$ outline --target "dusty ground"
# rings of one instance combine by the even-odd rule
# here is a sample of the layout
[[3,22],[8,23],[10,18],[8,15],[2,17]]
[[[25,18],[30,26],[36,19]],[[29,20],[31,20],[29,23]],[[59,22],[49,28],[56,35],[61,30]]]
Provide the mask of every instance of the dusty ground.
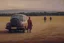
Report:
[[55,16],[51,17],[54,19],[50,22],[49,20],[49,16],[47,16],[47,21],[48,22],[44,23],[43,18],[43,16],[32,16],[31,18],[33,22],[33,26],[32,33],[7,33],[5,27],[6,23],[9,22],[10,18],[11,17],[0,17],[0,43],[64,43],[64,16]]

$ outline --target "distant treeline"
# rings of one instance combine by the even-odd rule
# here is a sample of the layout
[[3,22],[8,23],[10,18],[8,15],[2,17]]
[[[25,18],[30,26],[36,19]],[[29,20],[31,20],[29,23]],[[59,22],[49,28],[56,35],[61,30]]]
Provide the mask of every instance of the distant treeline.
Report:
[[29,16],[64,16],[64,12],[56,12],[52,13],[44,12],[29,12],[27,13],[22,12],[18,13],[0,13],[0,16],[11,16],[15,14],[23,14]]

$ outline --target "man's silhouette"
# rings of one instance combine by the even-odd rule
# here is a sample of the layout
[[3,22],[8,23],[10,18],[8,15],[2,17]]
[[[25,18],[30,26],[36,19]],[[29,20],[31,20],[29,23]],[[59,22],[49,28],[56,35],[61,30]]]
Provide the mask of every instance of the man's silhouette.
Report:
[[27,22],[28,22],[28,27],[27,32],[30,32],[31,33],[32,28],[33,24],[32,26],[32,19],[31,21],[30,16]]
[[44,22],[46,22],[46,16],[44,16]]
[[50,17],[50,22],[52,19],[52,17]]

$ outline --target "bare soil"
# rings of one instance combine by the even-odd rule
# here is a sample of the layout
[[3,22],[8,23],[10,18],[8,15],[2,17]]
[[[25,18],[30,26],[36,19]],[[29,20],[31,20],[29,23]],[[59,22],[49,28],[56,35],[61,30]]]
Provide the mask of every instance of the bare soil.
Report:
[[47,21],[45,22],[44,23],[43,16],[31,16],[31,17],[33,24],[33,28],[31,33],[26,33],[28,32],[22,33],[7,33],[7,30],[5,29],[7,21],[8,23],[10,19],[10,17],[0,17],[0,43],[64,43],[64,16],[52,16],[52,20],[50,23],[49,16],[47,16]]

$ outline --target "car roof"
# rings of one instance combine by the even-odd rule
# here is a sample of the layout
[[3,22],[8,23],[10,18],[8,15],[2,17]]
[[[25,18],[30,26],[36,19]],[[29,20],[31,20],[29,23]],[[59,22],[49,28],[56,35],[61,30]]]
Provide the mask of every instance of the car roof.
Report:
[[13,14],[11,18],[16,18],[22,21],[27,19],[27,16],[23,14],[14,14],[14,16]]

